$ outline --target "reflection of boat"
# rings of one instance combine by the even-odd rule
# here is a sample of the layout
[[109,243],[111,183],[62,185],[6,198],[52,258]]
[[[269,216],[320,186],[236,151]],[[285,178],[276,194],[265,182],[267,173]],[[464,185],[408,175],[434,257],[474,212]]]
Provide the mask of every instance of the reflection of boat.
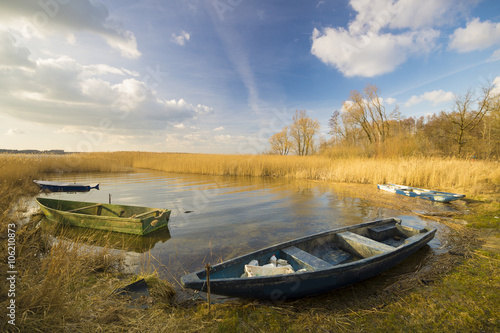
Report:
[[63,239],[67,239],[77,243],[100,247],[139,253],[143,253],[149,251],[158,243],[164,243],[169,240],[171,236],[168,228],[162,228],[154,232],[144,235],[134,235],[109,231],[85,228],[76,227],[69,225],[64,225],[50,220],[46,220],[47,226],[52,229],[50,231],[56,238]]
[[44,198],[37,198],[36,200],[40,206],[46,217],[50,220],[75,226],[140,235],[144,235],[166,226],[167,226],[171,210],[165,209],[159,209],[137,206],[117,205],[63,200]]
[[393,184],[380,184],[376,186],[378,189],[411,197],[416,197],[427,200],[441,202],[448,202],[460,199],[466,196],[465,195],[446,192],[443,192],[418,188],[406,186]]
[[[212,266],[209,277],[210,291],[218,295],[279,300],[303,297],[342,287],[377,275],[399,263],[422,247],[434,237],[436,228],[421,228],[404,226],[399,219],[390,218],[341,228],[301,238],[276,245]],[[280,260],[286,260],[291,267],[291,271],[286,274],[246,277],[241,276],[245,271],[249,273],[249,262],[257,260],[260,265],[266,264],[274,254],[279,264]],[[203,270],[182,277],[181,282],[186,288],[207,291],[207,273]]]
[[72,183],[61,182],[49,181],[34,180],[33,182],[37,184],[42,190],[53,192],[86,192],[92,190],[90,189],[95,189],[99,190],[99,184],[92,184],[88,185],[84,184]]

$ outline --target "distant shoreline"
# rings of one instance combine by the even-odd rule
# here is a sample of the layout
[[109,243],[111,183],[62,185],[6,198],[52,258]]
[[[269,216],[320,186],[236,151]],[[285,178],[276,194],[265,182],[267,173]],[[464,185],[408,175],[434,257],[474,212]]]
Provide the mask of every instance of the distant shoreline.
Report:
[[30,149],[26,150],[8,149],[0,149],[0,154],[49,154],[60,155],[71,154],[70,152],[66,152],[63,150],[38,150]]

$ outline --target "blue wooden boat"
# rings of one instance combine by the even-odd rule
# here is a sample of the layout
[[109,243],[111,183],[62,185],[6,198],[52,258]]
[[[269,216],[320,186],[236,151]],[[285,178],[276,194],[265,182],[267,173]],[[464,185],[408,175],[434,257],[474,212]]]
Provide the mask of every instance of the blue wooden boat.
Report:
[[[211,267],[209,279],[211,293],[235,297],[280,300],[293,299],[326,292],[375,276],[393,267],[424,246],[434,237],[436,229],[427,227],[411,227],[402,224],[401,220],[390,218],[332,230],[285,242],[229,260]],[[184,287],[202,291],[207,291],[207,275],[205,269],[181,277],[181,282]],[[285,269],[275,269],[279,274],[273,275],[245,274],[252,265],[259,264],[258,268],[264,270],[270,260],[285,261],[290,265]]]
[[64,182],[48,181],[34,180],[33,182],[35,183],[43,190],[51,192],[87,192],[91,190],[91,189],[95,189],[99,190],[99,184],[94,184],[86,185],[88,184],[68,183]]
[[378,189],[394,193],[411,197],[416,197],[427,200],[431,201],[442,202],[448,202],[460,199],[466,196],[462,194],[458,194],[447,192],[443,192],[412,187],[400,185],[392,184],[378,184],[377,187]]

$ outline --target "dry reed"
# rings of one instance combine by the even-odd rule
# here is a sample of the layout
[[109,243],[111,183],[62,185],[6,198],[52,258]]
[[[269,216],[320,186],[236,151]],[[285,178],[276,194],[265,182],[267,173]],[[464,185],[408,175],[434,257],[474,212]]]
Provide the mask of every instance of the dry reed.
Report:
[[131,153],[133,162],[132,166],[136,168],[145,168],[169,172],[237,176],[272,177],[294,179],[307,179],[340,182],[369,184],[386,183],[394,183],[412,186],[435,188],[445,190],[459,190],[468,191],[495,190],[500,184],[500,167],[496,161],[472,161],[454,158],[422,157],[392,158],[360,158],[334,159],[324,156],[281,156],[259,155],[225,155],[179,154]]
[[0,155],[0,181],[6,180],[19,182],[28,179],[33,179],[45,173],[62,172],[112,172],[121,171],[127,168],[142,168],[168,172],[228,176],[259,177],[271,177],[289,179],[305,179],[335,182],[368,184],[391,183],[445,190],[459,190],[474,194],[484,191],[496,191],[500,186],[500,166],[497,161],[478,160],[474,161],[455,158],[427,157],[408,157],[374,158],[353,157],[338,159],[325,156],[228,155],[131,152],[116,152],[114,153],[98,153],[74,154],[58,156],[50,155]]

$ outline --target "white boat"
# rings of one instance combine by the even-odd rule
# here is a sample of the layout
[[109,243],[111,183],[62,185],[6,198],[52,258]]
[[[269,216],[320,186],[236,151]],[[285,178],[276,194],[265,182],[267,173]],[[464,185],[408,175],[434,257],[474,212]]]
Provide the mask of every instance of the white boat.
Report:
[[448,202],[464,198],[466,195],[452,193],[418,188],[400,185],[392,184],[377,184],[378,189],[394,193],[411,197],[416,197],[427,200],[431,201],[442,202]]

